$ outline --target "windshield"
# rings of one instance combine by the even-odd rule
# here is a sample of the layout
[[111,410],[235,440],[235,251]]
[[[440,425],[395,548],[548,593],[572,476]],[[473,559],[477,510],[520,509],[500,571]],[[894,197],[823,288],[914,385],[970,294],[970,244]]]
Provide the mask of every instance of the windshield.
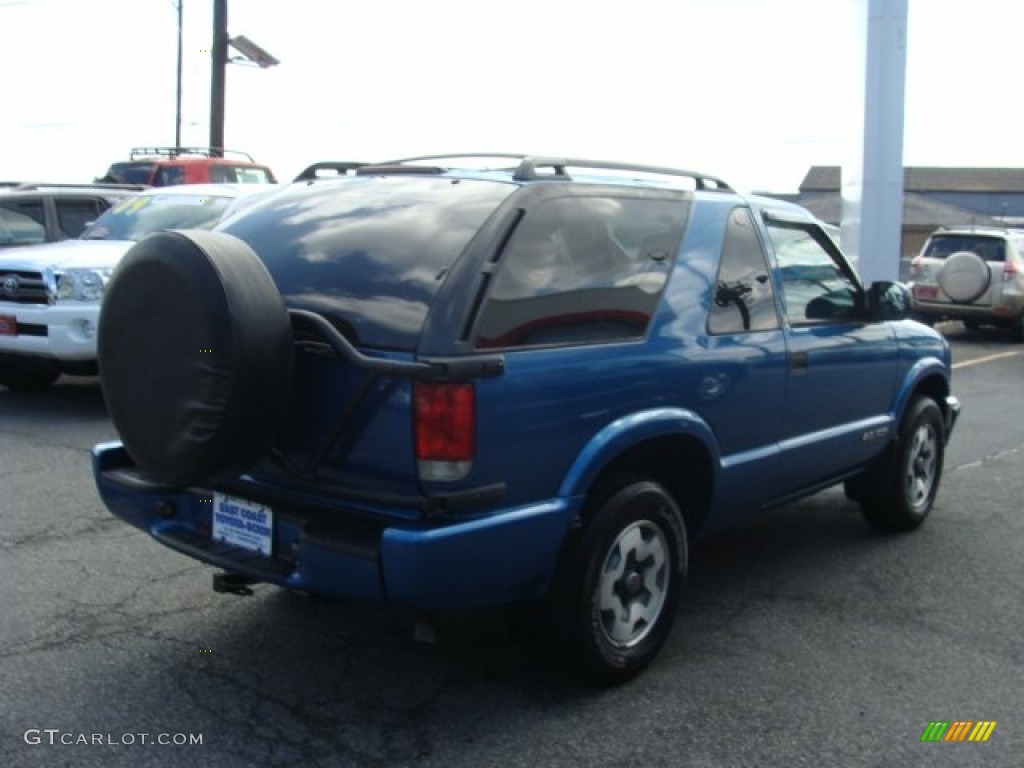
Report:
[[168,229],[210,229],[217,223],[234,198],[230,197],[214,197],[207,195],[168,195],[154,194],[126,198],[99,217],[82,235],[82,239],[119,240],[136,241],[151,233]]
[[952,254],[961,251],[969,251],[975,253],[987,262],[1003,262],[1005,258],[1005,248],[1003,239],[998,237],[975,235],[948,234],[934,236],[929,240],[924,253],[924,258],[945,259]]
[[112,164],[108,170],[105,180],[113,181],[121,183],[148,184],[155,164],[151,161],[145,162],[122,162]]

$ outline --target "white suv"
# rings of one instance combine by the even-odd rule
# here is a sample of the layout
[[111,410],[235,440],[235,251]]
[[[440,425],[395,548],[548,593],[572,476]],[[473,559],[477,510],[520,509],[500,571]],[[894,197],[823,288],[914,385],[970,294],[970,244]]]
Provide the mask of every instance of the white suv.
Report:
[[28,247],[7,248],[0,252],[0,386],[13,390],[31,390],[47,388],[62,374],[96,375],[97,370],[97,327],[105,286],[118,262],[134,243],[152,232],[169,229],[208,229],[236,210],[277,188],[273,185],[237,184],[191,185],[155,188],[124,199],[97,218],[78,239]]
[[929,323],[942,319],[959,319],[971,330],[984,325],[995,325],[1009,329],[1015,341],[1024,341],[1024,229],[1005,229],[985,227],[940,228],[929,237],[921,252],[911,263],[912,307],[916,319]]

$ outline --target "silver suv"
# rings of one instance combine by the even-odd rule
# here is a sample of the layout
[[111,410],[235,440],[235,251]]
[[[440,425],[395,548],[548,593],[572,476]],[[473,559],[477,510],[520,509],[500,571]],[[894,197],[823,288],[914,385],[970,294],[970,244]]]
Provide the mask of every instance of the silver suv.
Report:
[[911,262],[912,306],[915,317],[929,324],[941,319],[960,319],[968,329],[974,329],[984,325],[994,325],[1007,328],[1016,341],[1024,341],[1024,229],[1006,229],[986,227],[940,228],[930,236],[920,254]]

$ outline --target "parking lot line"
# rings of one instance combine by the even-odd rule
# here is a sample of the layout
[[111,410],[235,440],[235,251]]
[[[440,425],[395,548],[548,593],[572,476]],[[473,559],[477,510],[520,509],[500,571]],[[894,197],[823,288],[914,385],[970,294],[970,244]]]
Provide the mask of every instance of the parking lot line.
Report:
[[990,355],[957,363],[951,366],[954,370],[978,364],[994,361],[1000,359],[1021,355],[1021,351],[1011,351]]

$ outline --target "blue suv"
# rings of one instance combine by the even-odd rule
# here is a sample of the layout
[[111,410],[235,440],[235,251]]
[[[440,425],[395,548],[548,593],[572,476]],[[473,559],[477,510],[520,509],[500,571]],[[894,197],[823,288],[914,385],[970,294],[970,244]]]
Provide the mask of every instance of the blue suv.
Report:
[[950,349],[939,333],[908,319],[908,291],[897,282],[864,286],[819,223],[797,205],[738,194],[719,179],[685,171],[594,161],[516,156],[505,168],[466,169],[463,158],[419,158],[358,168],[353,175],[296,183],[211,231],[168,231],[142,239],[121,261],[107,289],[99,332],[99,359],[105,399],[122,442],[96,446],[92,459],[99,493],[113,513],[181,553],[223,569],[213,580],[218,590],[243,593],[255,582],[430,611],[508,604],[599,682],[621,682],[651,662],[667,638],[684,584],[690,541],[758,512],[843,482],[871,525],[901,532],[918,526],[931,511],[941,478],[944,449],[960,408],[950,389]]

